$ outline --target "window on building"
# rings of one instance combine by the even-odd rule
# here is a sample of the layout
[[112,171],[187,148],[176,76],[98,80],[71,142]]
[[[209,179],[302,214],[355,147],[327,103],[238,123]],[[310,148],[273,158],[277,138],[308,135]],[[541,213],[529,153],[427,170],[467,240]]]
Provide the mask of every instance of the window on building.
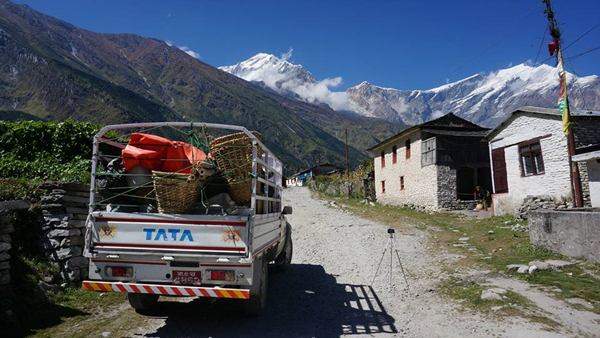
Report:
[[392,163],[395,164],[397,163],[397,146],[393,146],[392,149]]
[[406,159],[410,159],[411,152],[410,149],[410,139],[407,139],[405,142],[406,158]]
[[381,152],[381,168],[385,168],[385,152],[383,149]]
[[428,139],[421,142],[421,164],[423,167],[428,165],[435,164],[436,162],[436,138],[434,137],[429,139]]
[[382,193],[383,194],[385,194],[385,180],[383,181],[381,181]]
[[544,166],[542,154],[541,146],[539,142],[534,142],[530,143],[523,143],[519,144],[519,149],[521,168],[522,176],[528,176],[544,174]]
[[404,177],[405,176],[401,176],[400,179],[400,190],[405,190]]

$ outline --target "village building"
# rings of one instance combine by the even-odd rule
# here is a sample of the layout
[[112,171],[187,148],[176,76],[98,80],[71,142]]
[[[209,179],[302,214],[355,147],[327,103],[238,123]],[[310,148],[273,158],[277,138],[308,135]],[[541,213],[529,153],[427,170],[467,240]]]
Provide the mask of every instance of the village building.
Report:
[[[558,109],[531,107],[522,107],[515,111],[488,134],[493,181],[493,203],[495,215],[509,214],[518,215],[525,209],[548,208],[565,208],[572,205],[573,197],[567,140],[563,132],[562,116]],[[577,153],[600,144],[600,112],[580,111],[571,111]],[[594,161],[595,152],[584,156],[574,157],[579,166],[584,204],[590,206],[589,163]],[[591,177],[598,181],[596,163],[592,163]]]
[[422,209],[432,210],[449,209],[461,209],[475,206],[474,195],[476,186],[480,186],[484,189],[490,191],[492,187],[487,144],[483,139],[489,130],[450,113],[437,119],[409,128],[369,149],[374,155],[375,186],[377,201],[384,204],[403,206],[412,206]]
[[327,163],[323,163],[325,164],[320,164],[309,169],[301,171],[293,175],[286,179],[286,186],[304,186],[307,180],[319,176],[328,176],[337,173],[343,172],[343,169],[337,166]]

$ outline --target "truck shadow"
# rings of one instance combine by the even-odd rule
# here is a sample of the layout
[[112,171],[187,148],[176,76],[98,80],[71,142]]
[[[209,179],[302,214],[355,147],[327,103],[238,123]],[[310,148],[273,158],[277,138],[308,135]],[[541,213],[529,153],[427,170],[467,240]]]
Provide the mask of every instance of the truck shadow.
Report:
[[283,273],[269,272],[269,282],[267,308],[261,317],[253,318],[245,316],[242,303],[238,300],[220,300],[210,304],[202,299],[196,299],[189,303],[185,303],[170,301],[162,302],[160,310],[151,315],[166,318],[165,325],[147,336],[154,337],[194,336],[199,337],[337,337],[348,334],[398,333],[394,324],[395,319],[387,313],[374,290],[370,286],[360,285],[337,284],[335,276],[328,274],[320,265],[300,264],[293,264],[289,271]]

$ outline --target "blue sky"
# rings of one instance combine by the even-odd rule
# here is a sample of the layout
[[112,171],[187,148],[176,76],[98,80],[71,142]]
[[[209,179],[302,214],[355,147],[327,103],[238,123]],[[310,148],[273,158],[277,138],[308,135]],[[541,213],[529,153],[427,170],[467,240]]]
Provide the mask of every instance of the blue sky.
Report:
[[[541,0],[462,0],[430,1],[426,0],[368,1],[163,1],[18,0],[40,11],[92,31],[112,33],[130,33],[171,41],[178,46],[186,46],[200,55],[203,61],[214,66],[230,65],[246,59],[259,52],[281,55],[293,47],[292,62],[304,65],[317,79],[343,77],[342,90],[365,80],[376,85],[401,89],[428,89],[478,73],[493,71],[536,58],[541,42],[545,39],[538,60],[549,58],[546,45],[550,35],[543,33],[547,25]],[[600,22],[600,0],[553,0],[552,4],[563,31],[564,44],[567,45]],[[600,49],[574,59],[567,69],[583,76],[593,74],[600,75]],[[566,56],[573,56],[600,46],[600,26],[567,49]],[[545,63],[554,65],[554,60]]]

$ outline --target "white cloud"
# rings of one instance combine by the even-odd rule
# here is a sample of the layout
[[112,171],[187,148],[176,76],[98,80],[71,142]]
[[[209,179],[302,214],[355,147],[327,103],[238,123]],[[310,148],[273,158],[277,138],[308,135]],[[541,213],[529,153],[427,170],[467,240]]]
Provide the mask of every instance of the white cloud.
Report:
[[168,18],[172,17],[172,13],[169,12],[166,16]]
[[183,51],[187,54],[199,60],[201,59],[201,58],[200,54],[197,53],[189,48],[190,47],[184,46],[178,46],[179,49]]
[[450,79],[448,78],[447,79],[446,77],[445,82],[447,85],[450,81]]
[[441,110],[436,110],[431,114],[431,118],[432,120],[435,119],[439,118],[445,115]]
[[168,40],[165,40],[167,41],[163,41],[169,46],[172,47],[174,45],[172,41]]
[[511,62],[513,61],[509,62],[508,66],[509,68],[513,66],[513,62]]

